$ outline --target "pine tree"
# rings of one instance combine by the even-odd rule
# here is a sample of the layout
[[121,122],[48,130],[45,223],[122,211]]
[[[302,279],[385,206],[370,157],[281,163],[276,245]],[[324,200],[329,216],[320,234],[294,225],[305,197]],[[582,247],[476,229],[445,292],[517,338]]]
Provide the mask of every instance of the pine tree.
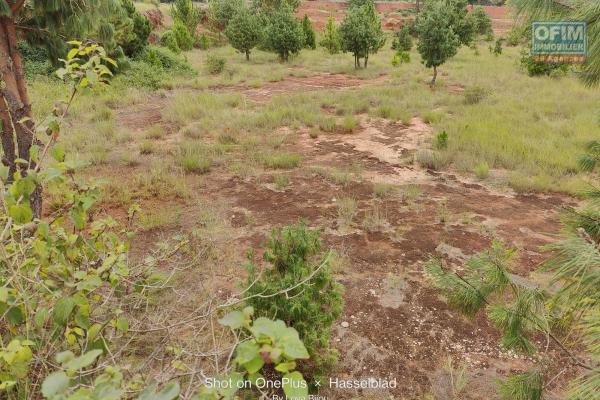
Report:
[[433,68],[433,74],[431,85],[435,85],[437,74],[437,68],[456,54],[461,42],[458,36],[451,25],[453,19],[452,12],[443,1],[430,1],[425,7],[419,16],[416,28],[418,32],[419,40],[417,48],[427,68]]
[[[18,159],[29,160],[31,145],[38,142],[33,131],[34,125],[31,119],[31,106],[24,75],[23,60],[19,50],[18,41],[22,34],[31,42],[45,44],[53,61],[66,54],[66,46],[62,37],[75,38],[85,38],[97,33],[98,27],[112,15],[123,12],[120,2],[113,0],[73,0],[69,1],[23,0],[0,0],[0,75],[2,83],[0,90],[0,125],[3,154],[2,162],[8,169],[8,177],[10,182],[18,168],[15,161]],[[41,189],[37,188],[31,197],[31,205],[35,216],[40,217],[42,209]]]
[[385,43],[385,36],[382,31],[380,19],[376,12],[373,1],[369,1],[364,5],[351,8],[345,17],[339,29],[343,51],[353,53],[355,62],[355,68],[360,68],[360,59],[364,57],[364,67],[368,67],[368,61],[369,55],[377,52]]
[[297,54],[303,48],[305,39],[303,29],[301,24],[294,16],[290,7],[283,7],[274,13],[270,18],[270,22],[266,33],[267,47],[278,54],[282,61],[288,61],[290,55]]
[[399,50],[407,52],[411,50],[413,45],[412,41],[412,37],[410,35],[410,30],[408,25],[404,25],[400,30],[395,33],[391,48],[394,50]]
[[235,15],[238,11],[244,7],[244,3],[243,0],[210,0],[209,6],[210,10],[210,18],[214,26],[221,31],[225,30],[229,22]]
[[312,49],[316,49],[316,36],[311,21],[305,13],[302,23],[305,41],[304,46],[306,48]]
[[252,12],[247,8],[243,6],[231,20],[226,28],[225,33],[231,45],[237,50],[245,54],[246,60],[250,60],[250,53],[252,49],[260,43],[263,37],[263,28],[261,22],[256,13]]
[[322,33],[322,38],[319,44],[323,47],[327,49],[330,54],[337,54],[341,49],[341,41],[335,21],[333,17],[329,16],[326,24]]

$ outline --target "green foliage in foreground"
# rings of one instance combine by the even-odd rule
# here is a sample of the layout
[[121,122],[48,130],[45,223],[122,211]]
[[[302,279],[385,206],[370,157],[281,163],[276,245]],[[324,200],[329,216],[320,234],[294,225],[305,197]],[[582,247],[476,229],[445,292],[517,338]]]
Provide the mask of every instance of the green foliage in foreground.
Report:
[[[272,370],[280,375],[284,393],[288,398],[303,399],[308,398],[308,385],[299,371],[295,371],[298,362],[310,358],[306,348],[300,339],[297,331],[280,320],[275,321],[262,317],[252,321],[253,307],[247,307],[242,311],[234,311],[224,316],[219,322],[223,325],[231,328],[241,340],[235,350],[235,371],[225,376],[219,376],[218,379],[230,380],[234,383],[233,388],[220,389],[206,386],[202,387],[196,398],[200,400],[218,400],[224,398],[231,398],[237,392],[238,382],[249,381],[255,386],[257,380],[274,379]],[[255,389],[245,389],[244,392],[251,392]]]
[[319,252],[321,247],[319,233],[308,229],[302,222],[295,226],[289,226],[273,232],[264,254],[264,259],[271,265],[259,275],[256,266],[250,262],[249,268],[250,274],[248,281],[251,285],[247,293],[249,305],[254,307],[258,315],[271,316],[275,315],[297,330],[311,357],[311,366],[304,369],[316,375],[323,374],[337,359],[329,344],[333,322],[341,315],[342,305],[341,287],[332,278],[329,253],[315,261],[312,261]]

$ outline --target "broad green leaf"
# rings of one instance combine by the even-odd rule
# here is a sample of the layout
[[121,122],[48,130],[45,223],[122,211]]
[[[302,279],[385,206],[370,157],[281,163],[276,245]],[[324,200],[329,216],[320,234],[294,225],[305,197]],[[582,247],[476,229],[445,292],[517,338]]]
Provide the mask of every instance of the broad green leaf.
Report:
[[275,368],[275,370],[276,370],[283,373],[287,373],[295,369],[296,367],[296,362],[292,361],[291,362],[287,362],[278,364]]
[[138,400],[171,400],[175,399],[179,397],[180,389],[179,383],[175,382],[165,385],[160,392],[155,392],[156,388],[156,385],[152,385],[142,392]]
[[102,350],[91,350],[80,356],[64,364],[64,368],[75,371],[85,368],[93,364],[99,356],[103,353]]
[[221,319],[218,321],[221,325],[230,327],[232,329],[239,329],[245,325],[246,317],[242,312],[238,311],[234,311],[227,314]]
[[57,161],[59,162],[63,162],[65,158],[65,151],[63,147],[59,145],[56,145],[51,148],[50,153],[52,157],[53,158]]
[[283,355],[289,359],[308,359],[309,357],[307,350],[302,341],[301,341],[297,332],[294,328],[288,327],[285,332],[280,338],[278,342],[283,348]]
[[239,344],[236,349],[236,361],[240,364],[244,364],[252,360],[256,357],[260,355],[260,348],[255,342],[251,341],[246,341]]
[[9,295],[8,288],[4,287],[0,287],[0,302],[6,303],[8,299],[8,293]]
[[71,351],[67,350],[59,353],[55,356],[56,360],[59,364],[63,364],[70,361],[74,359],[75,357],[74,353]]
[[284,392],[288,399],[301,400],[308,398],[308,385],[300,372],[296,371],[284,375],[282,380]]
[[65,373],[61,371],[50,374],[43,382],[41,389],[42,394],[47,398],[50,398],[65,391],[69,386],[69,379]]
[[116,322],[115,326],[117,330],[118,330],[124,333],[127,333],[129,328],[129,321],[125,318],[119,318]]
[[242,365],[247,371],[248,373],[253,374],[259,371],[263,367],[265,363],[263,357],[259,355],[258,354],[255,358],[248,362]]
[[67,296],[58,300],[55,305],[53,311],[53,319],[55,323],[61,326],[65,326],[66,325],[73,310],[75,306],[74,302],[72,298]]
[[79,50],[78,48],[74,48],[70,50],[67,55],[67,59],[72,59],[78,54]]
[[225,400],[233,399],[238,390],[238,387],[243,386],[239,383],[243,380],[243,374],[236,372],[234,372],[229,375],[229,379],[231,380],[231,387],[221,389],[219,392],[223,396]]
[[31,221],[33,217],[33,213],[31,209],[28,205],[24,204],[16,204],[9,207],[9,216],[13,219],[16,224],[23,224],[27,223]]

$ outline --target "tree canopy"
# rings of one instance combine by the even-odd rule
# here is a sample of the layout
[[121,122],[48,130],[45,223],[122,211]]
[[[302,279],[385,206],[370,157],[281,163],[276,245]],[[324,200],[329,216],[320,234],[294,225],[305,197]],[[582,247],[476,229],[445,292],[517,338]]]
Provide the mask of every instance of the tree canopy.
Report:
[[380,19],[375,9],[373,1],[369,2],[361,6],[352,7],[345,17],[339,29],[343,51],[353,53],[355,61],[355,68],[360,67],[360,59],[364,57],[364,67],[368,67],[368,59],[370,54],[375,53],[385,44],[385,36],[382,30]]
[[451,24],[453,20],[452,12],[447,7],[444,1],[434,1],[427,3],[419,17],[416,28],[419,35],[419,41],[417,48],[421,56],[426,67],[435,69],[431,84],[434,85],[437,77],[437,67],[441,65],[456,54],[461,42],[459,37],[455,32]]

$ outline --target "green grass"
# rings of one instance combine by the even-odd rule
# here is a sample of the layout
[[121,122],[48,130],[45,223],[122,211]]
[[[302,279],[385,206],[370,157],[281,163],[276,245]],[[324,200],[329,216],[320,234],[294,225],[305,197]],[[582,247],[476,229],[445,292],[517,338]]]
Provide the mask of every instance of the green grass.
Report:
[[[241,152],[246,161],[255,162],[274,131],[281,127],[308,127],[315,138],[318,131],[356,130],[355,115],[363,113],[408,124],[414,116],[431,123],[434,132],[447,131],[448,147],[436,150],[434,160],[420,160],[437,169],[453,168],[463,173],[473,173],[478,165],[485,163],[490,170],[505,170],[506,184],[520,191],[556,191],[575,193],[594,176],[577,171],[577,160],[587,142],[598,136],[597,105],[600,101],[600,92],[584,87],[573,74],[560,78],[530,78],[518,68],[519,48],[506,47],[501,56],[495,57],[487,51],[487,43],[481,43],[479,55],[466,48],[461,48],[457,55],[442,67],[437,87],[432,90],[427,85],[432,72],[422,65],[414,48],[411,53],[411,62],[395,68],[389,63],[393,52],[387,47],[371,57],[369,69],[354,70],[351,54],[328,55],[322,50],[304,50],[287,64],[278,62],[275,55],[257,50],[252,53],[250,63],[228,46],[202,51],[196,50],[186,53],[189,62],[200,72],[196,78],[173,78],[171,93],[162,112],[163,122],[181,128],[181,135],[186,139],[215,141]],[[94,95],[82,94],[71,110],[70,121],[81,136],[64,138],[68,145],[78,149],[78,158],[87,159],[92,146],[85,143],[93,136],[114,144],[118,143],[120,126],[116,125],[117,108],[147,101],[147,94],[141,90],[126,88],[117,78],[114,84]],[[256,104],[239,92],[201,90],[212,86],[242,84],[256,87],[266,82],[284,79],[288,76],[310,76],[318,73],[343,73],[359,79],[371,79],[386,73],[390,83],[337,90],[302,91],[275,95],[266,103]],[[67,98],[68,86],[54,79],[37,78],[30,84],[31,96],[34,100],[34,116],[38,120],[52,110],[56,98]],[[202,69],[208,54],[227,59],[228,72],[213,77]],[[289,168],[299,165],[299,161],[288,162],[268,157],[257,162],[269,168]],[[323,113],[323,104],[333,108],[341,119]],[[463,87],[464,91],[456,91],[457,86]]]
[[265,167],[273,169],[292,169],[297,167],[300,165],[302,158],[300,155],[292,153],[271,153],[265,155],[263,159],[263,163]]

